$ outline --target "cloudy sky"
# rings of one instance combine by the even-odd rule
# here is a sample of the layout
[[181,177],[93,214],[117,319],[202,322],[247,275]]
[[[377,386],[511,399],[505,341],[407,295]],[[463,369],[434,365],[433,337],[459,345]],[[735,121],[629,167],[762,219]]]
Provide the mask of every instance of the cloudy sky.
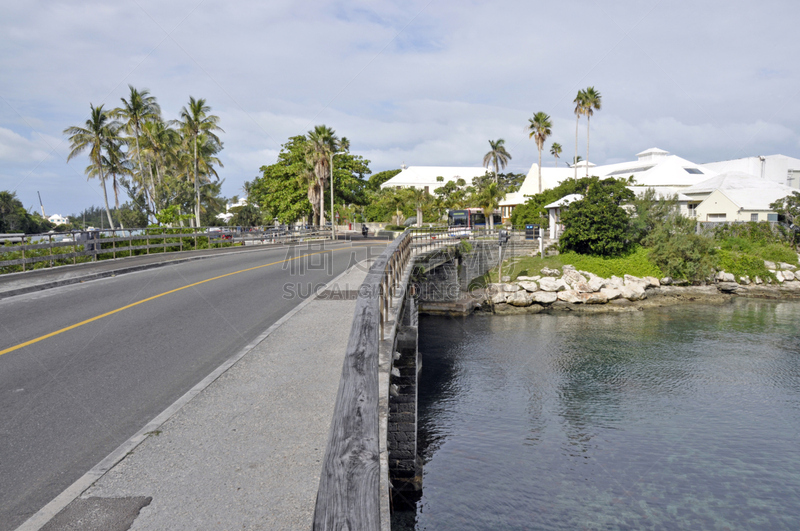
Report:
[[[351,151],[370,160],[373,172],[409,165],[480,166],[490,139],[504,138],[513,158],[510,170],[526,173],[538,152],[524,130],[534,111],[548,112],[554,123],[552,140],[564,145],[563,159],[572,158],[575,142],[574,98],[578,90],[592,85],[602,93],[602,109],[592,117],[590,161],[599,164],[630,160],[640,151],[655,146],[698,163],[776,153],[800,157],[800,70],[796,67],[800,43],[796,35],[800,4],[784,1],[530,1],[410,0],[378,2],[350,1],[158,0],[79,1],[3,0],[0,31],[0,190],[14,190],[27,207],[38,207],[37,191],[41,191],[47,213],[72,214],[103,202],[98,182],[85,180],[86,157],[67,162],[68,142],[62,132],[68,126],[85,124],[90,104],[117,107],[131,85],[156,95],[166,119],[175,119],[190,97],[205,98],[223,126],[223,195],[241,194],[242,183],[256,176],[261,165],[272,164],[286,139],[324,123],[351,140]],[[579,153],[585,158],[585,118],[581,122]]]

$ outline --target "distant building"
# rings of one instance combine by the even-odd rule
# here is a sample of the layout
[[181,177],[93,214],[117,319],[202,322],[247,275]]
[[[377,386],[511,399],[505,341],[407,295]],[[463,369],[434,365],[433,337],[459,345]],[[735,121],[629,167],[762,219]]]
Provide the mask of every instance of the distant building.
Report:
[[230,210],[237,207],[247,206],[248,202],[246,198],[240,198],[237,202],[233,203],[228,203],[226,206],[226,213],[221,213],[216,216],[219,220],[223,221],[225,224],[229,223],[232,218],[235,214]]
[[778,221],[777,212],[770,208],[770,204],[792,193],[795,189],[784,184],[740,172],[733,171],[720,174],[686,189],[680,193],[688,199],[689,209],[689,216],[703,222],[759,221]]
[[[419,189],[425,190],[433,195],[435,189],[444,186],[447,182],[463,179],[467,186],[471,186],[473,178],[482,176],[488,171],[483,167],[454,167],[432,166],[411,166],[403,168],[400,173],[383,183],[380,188],[393,188],[397,189],[413,187]],[[436,178],[442,177],[441,181]]]
[[710,163],[702,164],[701,167],[710,169],[718,173],[729,172],[739,172],[788,186],[795,189],[800,188],[800,159],[790,157],[783,155],[777,154],[766,156],[756,156]]
[[58,214],[53,214],[47,218],[50,222],[57,226],[57,225],[61,225],[70,223],[69,219]]

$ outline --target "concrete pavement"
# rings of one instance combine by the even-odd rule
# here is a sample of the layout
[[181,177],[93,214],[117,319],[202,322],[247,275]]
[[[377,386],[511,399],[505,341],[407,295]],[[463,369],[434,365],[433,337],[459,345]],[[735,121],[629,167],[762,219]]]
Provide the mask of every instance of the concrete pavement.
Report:
[[19,529],[144,530],[181,529],[310,529],[319,476],[355,305],[355,296],[368,268],[363,262],[330,283],[323,296],[308,299],[212,374]]

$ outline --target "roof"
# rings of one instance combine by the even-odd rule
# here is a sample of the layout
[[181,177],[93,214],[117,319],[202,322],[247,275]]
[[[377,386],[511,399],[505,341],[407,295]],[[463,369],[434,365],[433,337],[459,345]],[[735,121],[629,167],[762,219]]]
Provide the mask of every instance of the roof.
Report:
[[743,210],[770,210],[770,204],[797,191],[786,185],[741,172],[732,171],[723,173],[683,190],[683,195],[692,196],[710,194],[717,190],[721,192]]
[[557,208],[566,206],[575,201],[583,199],[584,195],[575,193],[567,195],[556,201],[545,206],[545,209]]
[[[416,186],[422,186],[439,187],[449,181],[453,181],[463,177],[467,185],[471,185],[473,178],[484,175],[487,171],[485,167],[455,167],[433,166],[409,166],[398,174],[385,182],[381,186],[382,188],[399,186],[403,187]],[[438,176],[445,178],[443,182],[437,181]]]

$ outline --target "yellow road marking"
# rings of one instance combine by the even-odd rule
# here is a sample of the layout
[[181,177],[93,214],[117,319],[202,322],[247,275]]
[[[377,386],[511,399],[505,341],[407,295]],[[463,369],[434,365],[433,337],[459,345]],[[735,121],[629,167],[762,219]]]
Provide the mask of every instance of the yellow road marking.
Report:
[[39,337],[2,350],[0,350],[0,355],[14,351],[36,343],[48,338],[58,335],[125,310],[170,294],[177,292],[209,282],[241,273],[251,271],[270,266],[314,255],[341,250],[346,250],[353,247],[347,247],[340,249],[332,249],[308,254],[257,266],[221,275],[197,282],[156,295],[147,298],[105,313]]

